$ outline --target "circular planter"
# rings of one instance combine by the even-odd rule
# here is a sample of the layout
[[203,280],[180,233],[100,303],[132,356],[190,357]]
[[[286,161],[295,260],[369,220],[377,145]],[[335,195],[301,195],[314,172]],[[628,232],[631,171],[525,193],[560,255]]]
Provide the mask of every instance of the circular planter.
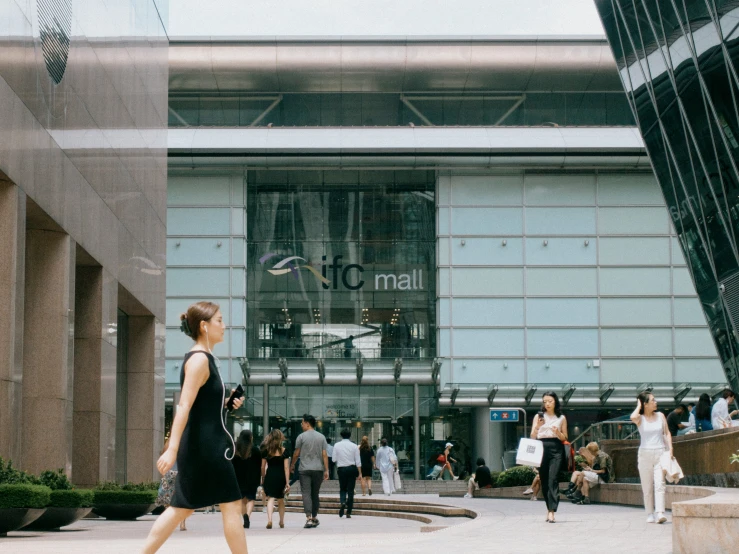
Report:
[[155,504],[108,504],[96,505],[92,510],[96,515],[111,520],[134,520],[149,513],[155,508]]
[[6,536],[8,532],[16,530],[32,522],[42,516],[46,509],[44,508],[39,509],[19,508],[4,508],[0,510],[0,536]]
[[88,515],[92,511],[92,507],[83,508],[49,507],[42,516],[24,527],[23,530],[34,531],[40,531],[59,530],[59,528],[69,525]]

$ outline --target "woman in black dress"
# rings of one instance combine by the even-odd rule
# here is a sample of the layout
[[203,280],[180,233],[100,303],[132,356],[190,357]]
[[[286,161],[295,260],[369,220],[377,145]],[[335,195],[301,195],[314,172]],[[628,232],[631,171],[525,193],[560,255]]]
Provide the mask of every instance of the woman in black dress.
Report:
[[232,460],[235,470],[242,498],[243,528],[250,528],[250,517],[253,511],[257,494],[257,490],[260,484],[262,459],[261,453],[259,449],[253,445],[253,435],[251,430],[242,430],[236,442],[236,454]]
[[278,429],[273,429],[268,436],[264,444],[262,464],[262,479],[264,491],[267,498],[267,512],[268,522],[266,528],[271,530],[275,500],[277,500],[280,519],[279,526],[284,529],[285,504],[284,499],[285,493],[290,490],[289,479],[289,458],[285,456],[285,450],[282,444],[285,438],[282,432]]
[[365,496],[365,487],[366,487],[370,496],[372,495],[371,484],[372,473],[375,463],[375,457],[367,436],[363,436],[359,448],[360,453],[361,469],[360,482],[362,490],[362,495]]
[[[225,425],[226,391],[217,366],[217,359],[211,354],[211,347],[223,341],[225,325],[218,305],[210,302],[199,302],[189,307],[186,313],[181,316],[181,330],[195,341],[195,345],[185,356],[180,376],[181,394],[172,427],[169,445],[157,462],[157,468],[163,476],[177,463],[178,471],[175,483],[175,492],[170,505],[158,518],[151,530],[142,552],[148,554],[156,552],[172,533],[177,525],[199,508],[219,504],[223,520],[225,537],[232,554],[247,554],[247,547],[241,519],[241,496],[236,475],[231,461],[235,453],[235,444]],[[239,399],[233,405],[237,409],[244,402]]]

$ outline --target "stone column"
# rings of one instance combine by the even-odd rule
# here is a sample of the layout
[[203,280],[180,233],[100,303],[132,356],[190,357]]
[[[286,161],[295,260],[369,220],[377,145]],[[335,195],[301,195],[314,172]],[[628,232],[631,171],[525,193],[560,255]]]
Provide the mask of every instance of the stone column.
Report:
[[116,330],[118,297],[118,283],[108,272],[99,266],[78,267],[76,273],[74,358],[73,453],[72,481],[79,486],[94,486],[98,481],[115,481],[116,377]]
[[26,243],[23,358],[22,450],[21,465],[24,470],[37,474],[44,470],[62,468],[71,476],[72,455],[73,355],[75,244],[66,233],[49,230],[27,229]]
[[151,481],[160,477],[155,467],[163,442],[164,399],[165,385],[163,355],[163,343],[160,339],[158,325],[154,316],[129,316],[128,366],[127,371],[128,397],[127,418],[127,478],[129,482]]
[[418,384],[414,382],[413,389],[413,423],[414,465],[414,479],[417,480],[421,479],[421,462],[420,425],[420,393]]
[[0,457],[14,461],[16,465],[20,464],[21,458],[23,346],[25,275],[24,267],[25,259],[26,225],[26,197],[24,192],[0,173],[0,260],[0,321],[4,322],[4,332],[0,334]]

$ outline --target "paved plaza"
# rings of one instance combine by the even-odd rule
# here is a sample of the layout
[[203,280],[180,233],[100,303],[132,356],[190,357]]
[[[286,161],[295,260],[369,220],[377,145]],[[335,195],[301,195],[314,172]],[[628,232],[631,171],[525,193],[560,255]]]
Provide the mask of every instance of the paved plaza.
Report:
[[[466,507],[479,513],[478,519],[456,518],[434,518],[428,526],[411,520],[355,516],[348,520],[325,514],[318,529],[303,529],[303,514],[288,513],[284,530],[275,525],[271,531],[266,529],[266,513],[257,513],[252,516],[252,528],[247,531],[249,552],[253,554],[280,553],[429,553],[446,551],[463,552],[539,553],[544,551],[591,552],[596,548],[610,552],[662,554],[671,552],[671,522],[664,525],[646,524],[643,509],[605,505],[575,506],[568,503],[561,503],[556,525],[545,523],[546,510],[542,501],[440,498],[432,495],[405,495],[401,499]],[[111,522],[100,520],[83,520],[59,533],[11,533],[8,538],[0,539],[0,551],[4,554],[137,553],[155,517],[149,516],[135,522]],[[177,531],[159,552],[175,554],[229,553],[222,535],[220,514],[196,513],[188,522],[188,532]],[[421,527],[447,526],[432,532],[421,532]]]

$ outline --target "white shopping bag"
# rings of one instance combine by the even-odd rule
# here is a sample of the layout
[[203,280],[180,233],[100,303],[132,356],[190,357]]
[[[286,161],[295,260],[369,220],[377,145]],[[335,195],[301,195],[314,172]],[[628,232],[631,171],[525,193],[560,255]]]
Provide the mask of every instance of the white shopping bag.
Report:
[[540,467],[543,456],[543,443],[539,440],[525,438],[521,438],[519,444],[516,457],[516,464],[536,467]]
[[399,470],[395,470],[394,473],[394,489],[397,490],[401,490],[402,486],[401,478],[400,475]]
[[660,457],[660,465],[664,473],[666,480],[671,483],[677,483],[684,475],[681,468],[675,458],[670,456],[669,451],[665,451]]

